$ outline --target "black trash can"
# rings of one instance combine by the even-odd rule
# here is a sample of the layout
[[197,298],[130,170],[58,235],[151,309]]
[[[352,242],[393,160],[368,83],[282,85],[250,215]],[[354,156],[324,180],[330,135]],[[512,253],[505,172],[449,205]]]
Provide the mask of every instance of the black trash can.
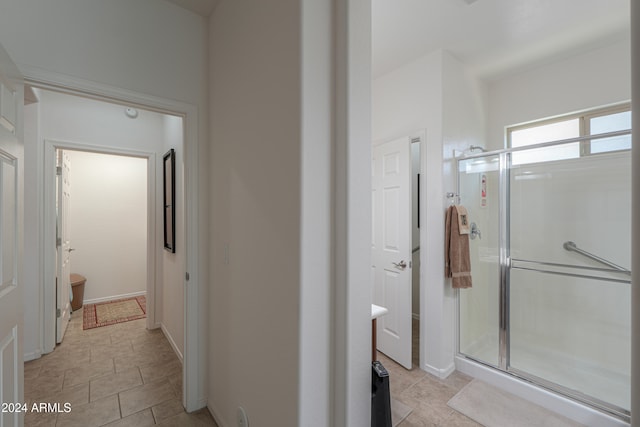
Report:
[[383,365],[378,361],[374,361],[372,364],[372,391],[371,414],[371,427],[392,427],[390,400],[389,381],[389,375]]

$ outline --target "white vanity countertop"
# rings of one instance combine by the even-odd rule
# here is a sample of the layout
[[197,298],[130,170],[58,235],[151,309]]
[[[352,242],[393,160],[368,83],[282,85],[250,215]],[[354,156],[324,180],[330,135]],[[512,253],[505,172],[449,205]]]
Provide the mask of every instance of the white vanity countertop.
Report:
[[372,320],[382,316],[388,313],[389,309],[373,304],[371,306],[371,316]]

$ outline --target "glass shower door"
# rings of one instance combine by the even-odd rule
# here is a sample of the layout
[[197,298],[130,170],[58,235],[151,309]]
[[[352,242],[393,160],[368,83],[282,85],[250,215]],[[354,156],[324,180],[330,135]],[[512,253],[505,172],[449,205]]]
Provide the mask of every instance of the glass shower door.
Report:
[[[628,151],[595,155],[560,161],[527,162],[525,150],[510,171],[509,215],[510,227],[509,252],[510,259],[509,294],[509,371],[531,379],[597,406],[627,415],[630,407],[630,343],[631,339],[630,274],[624,271],[630,269],[631,183],[630,155]],[[606,265],[588,256],[595,255],[614,264]]]
[[495,366],[499,365],[499,271],[499,156],[485,156],[460,161],[458,165],[459,171],[459,193],[462,205],[466,207],[470,222],[476,226],[480,234],[470,236],[470,257],[473,284],[471,288],[459,290],[459,352],[478,361]]

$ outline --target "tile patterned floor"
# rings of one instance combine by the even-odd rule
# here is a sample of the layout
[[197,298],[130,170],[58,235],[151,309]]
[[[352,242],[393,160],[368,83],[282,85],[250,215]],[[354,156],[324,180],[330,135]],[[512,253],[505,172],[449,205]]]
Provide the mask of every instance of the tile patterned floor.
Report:
[[391,360],[382,353],[378,352],[378,359],[389,372],[391,396],[406,405],[413,409],[410,415],[400,423],[398,427],[415,427],[419,426],[430,427],[475,427],[481,425],[454,410],[447,405],[448,401],[473,379],[472,378],[456,371],[447,378],[443,380],[425,372],[418,368],[418,322],[414,319],[413,324],[414,335],[413,344],[413,370],[408,370]]
[[[35,402],[71,404],[71,413],[27,413],[24,426],[71,427],[107,426],[111,427],[182,426],[217,426],[207,409],[190,414],[185,413],[181,403],[182,389],[182,367],[161,330],[146,331],[144,319],[82,331],[82,309],[74,313],[64,340],[55,351],[36,360],[25,363],[25,399],[29,408]],[[398,427],[430,426],[470,427],[478,424],[447,406],[447,401],[472,379],[456,371],[444,381],[418,369],[418,352],[417,321],[414,321],[414,349],[413,370],[407,370],[379,352],[379,359],[390,373],[391,396],[412,408],[412,412]]]
[[28,412],[25,417],[25,426],[87,427],[92,426],[124,427],[129,426],[143,427],[156,425],[165,426],[217,426],[206,408],[188,415],[182,407],[182,366],[160,329],[150,331],[145,328],[146,319],[142,319],[84,331],[82,327],[82,310],[74,312],[63,342],[53,352],[33,361],[25,363],[25,400],[29,408],[35,403],[69,403],[72,411],[65,413],[44,413]]

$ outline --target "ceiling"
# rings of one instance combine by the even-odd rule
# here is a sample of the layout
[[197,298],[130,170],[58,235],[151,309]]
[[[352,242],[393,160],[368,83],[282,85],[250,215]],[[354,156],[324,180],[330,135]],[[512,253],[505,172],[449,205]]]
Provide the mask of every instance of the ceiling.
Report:
[[[373,76],[377,77],[422,56],[440,49],[445,49],[467,65],[482,78],[491,79],[509,73],[585,51],[630,36],[630,0],[372,0],[372,40]],[[210,15],[220,0],[167,0],[175,4],[205,17]]]
[[442,48],[450,52],[482,77],[489,79],[517,70],[554,60],[628,37],[630,30],[630,0],[400,0],[372,0],[373,74],[377,77],[424,55]]

